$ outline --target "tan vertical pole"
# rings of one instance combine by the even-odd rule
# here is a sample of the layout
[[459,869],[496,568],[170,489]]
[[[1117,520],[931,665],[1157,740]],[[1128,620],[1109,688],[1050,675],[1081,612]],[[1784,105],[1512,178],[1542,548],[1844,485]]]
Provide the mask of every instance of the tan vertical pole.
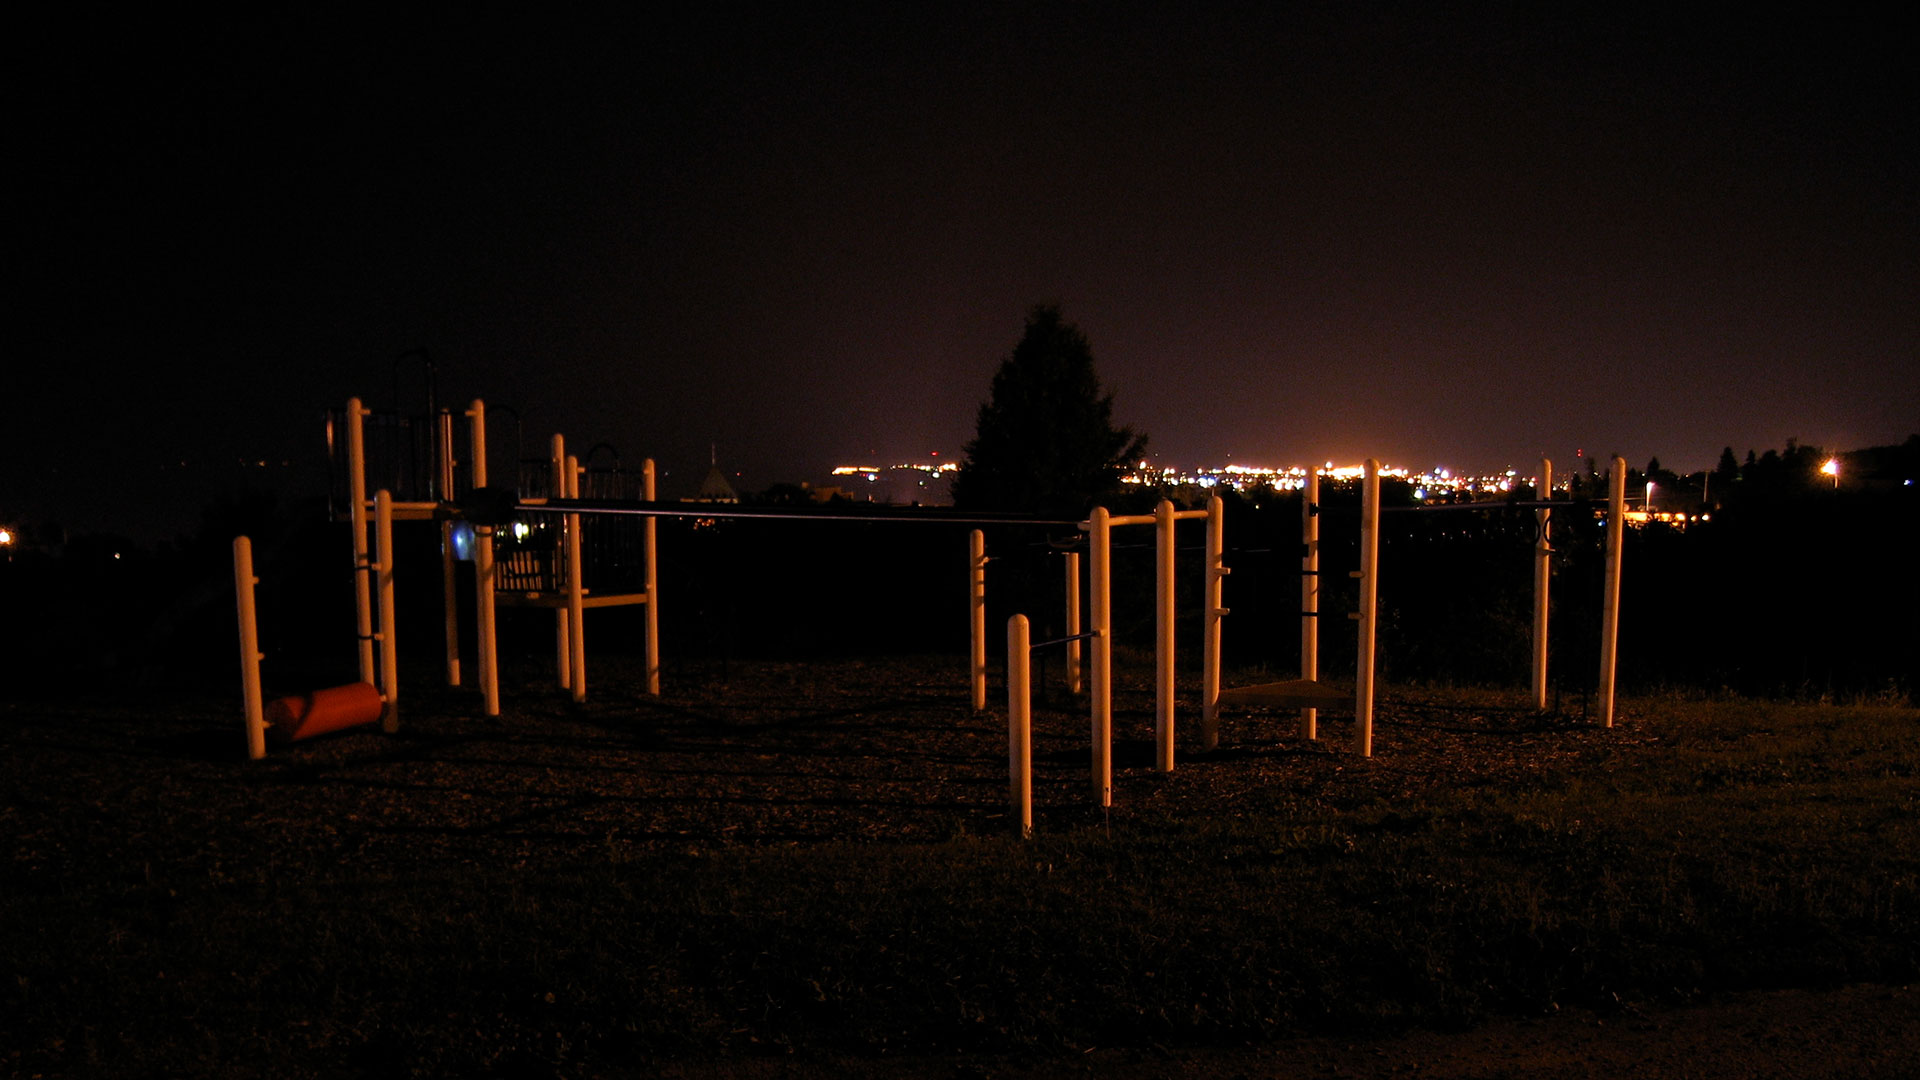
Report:
[[1368,758],[1371,754],[1373,707],[1375,695],[1375,655],[1378,590],[1379,462],[1369,457],[1364,467],[1361,543],[1361,569],[1354,574],[1361,581],[1357,662],[1355,750],[1358,755]]
[[1156,507],[1154,517],[1156,547],[1155,670],[1156,708],[1155,741],[1157,771],[1170,772],[1174,769],[1175,589],[1175,510],[1170,500],[1162,499]]
[[1223,605],[1223,580],[1231,571],[1224,564],[1224,504],[1217,495],[1209,498],[1207,516],[1205,607],[1203,647],[1203,748],[1210,751],[1218,746],[1218,717],[1221,682],[1221,648],[1223,619],[1230,611]]
[[353,397],[347,403],[351,538],[353,549],[360,681],[372,684],[375,680],[371,571],[368,549],[365,473],[366,469],[363,422],[369,411],[363,408],[359,398]]
[[1606,560],[1603,600],[1603,617],[1598,694],[1601,718],[1604,726],[1611,727],[1614,719],[1619,607],[1624,544],[1626,463],[1623,457],[1615,456],[1612,463],[1608,514]]
[[[584,626],[584,598],[587,591],[583,580],[582,557],[582,526],[580,513],[566,514],[567,597],[566,612],[570,643],[568,658],[572,695],[574,702],[584,702],[586,697]],[[575,458],[570,455],[564,459],[567,497],[578,499],[579,470]]]
[[[1537,534],[1534,555],[1534,595],[1532,673],[1531,685],[1535,712],[1544,712],[1547,707],[1548,681],[1549,601],[1552,550],[1549,543],[1551,508],[1536,509],[1536,524]],[[1552,468],[1550,460],[1542,458],[1536,496],[1542,501],[1552,500]]]
[[[643,587],[646,598],[646,636],[645,655],[647,694],[654,696],[660,695],[660,662],[657,575],[657,518],[648,515],[643,525],[644,561]],[[643,498],[650,503],[656,500],[656,474],[654,460],[646,459],[643,463]]]
[[259,651],[254,587],[259,581],[254,575],[250,539],[243,535],[233,541],[234,565],[245,726],[249,759],[258,760],[265,756],[265,727],[260,670],[263,655]]
[[[566,607],[555,607],[555,649],[557,682],[560,689],[569,689],[572,669],[569,636],[569,613]],[[570,485],[568,480],[564,438],[562,434],[555,433],[550,441],[551,491],[553,497],[563,499],[569,497]],[[560,517],[561,531],[560,543],[554,554],[558,564],[555,568],[556,577],[565,572],[571,541],[570,515]],[[570,582],[565,588],[571,590]]]
[[1089,519],[1089,581],[1092,628],[1092,677],[1091,696],[1092,732],[1092,783],[1097,804],[1103,808],[1111,805],[1112,647],[1110,573],[1110,537],[1109,516],[1105,507],[1094,507]]
[[[1081,634],[1080,558],[1077,550],[1064,553],[1065,579],[1065,635],[1071,639]],[[1083,690],[1082,655],[1081,641],[1069,640],[1066,644],[1066,663],[1067,687],[1070,694],[1078,696]]]
[[[445,674],[448,687],[459,687],[461,683],[456,565],[454,546],[454,521],[444,516],[440,522],[444,621]],[[436,419],[440,472],[440,488],[442,507],[454,501],[454,482],[453,421],[450,413],[443,409]]]
[[461,683],[456,565],[454,550],[454,521],[444,518],[439,524],[440,528],[442,556],[444,663],[446,686],[459,687]]
[[[497,640],[494,603],[495,575],[493,525],[475,525],[476,619],[478,627],[479,671],[485,716],[499,716]],[[467,414],[471,422],[472,485],[477,489],[488,486],[484,401],[475,398]]]
[[1029,623],[1026,616],[1016,613],[1008,621],[1007,683],[1009,698],[1009,765],[1011,810],[1021,837],[1031,836],[1032,827],[1030,650]]
[[397,642],[395,633],[396,617],[394,602],[394,572],[395,558],[392,523],[392,499],[389,491],[381,488],[375,496],[376,521],[378,593],[381,691],[386,703],[381,722],[383,731],[390,734],[398,731]]
[[985,710],[987,691],[986,644],[985,568],[987,560],[984,549],[984,535],[981,529],[973,529],[969,536],[969,586],[970,648],[969,671],[972,709],[977,712]]
[[[1300,678],[1310,681],[1317,680],[1319,581],[1319,477],[1317,468],[1309,471],[1303,485],[1301,605],[1300,654]],[[1301,733],[1308,740],[1317,739],[1317,708],[1307,707],[1300,710]]]

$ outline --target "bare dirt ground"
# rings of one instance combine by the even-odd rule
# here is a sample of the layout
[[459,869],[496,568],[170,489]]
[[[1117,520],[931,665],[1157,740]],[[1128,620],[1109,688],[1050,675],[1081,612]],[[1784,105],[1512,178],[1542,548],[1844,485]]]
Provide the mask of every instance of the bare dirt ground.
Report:
[[[661,700],[638,694],[632,672],[610,662],[595,669],[592,701],[579,707],[550,687],[509,690],[501,719],[480,718],[472,691],[423,690],[404,703],[400,735],[365,729],[291,747],[273,746],[265,762],[247,762],[236,705],[222,697],[183,702],[129,692],[0,705],[0,842],[6,879],[25,889],[65,890],[167,867],[209,874],[285,873],[350,864],[371,873],[478,865],[540,866],[580,860],[826,842],[911,843],[1009,831],[1003,702],[976,716],[968,707],[961,661],[936,659],[682,667]],[[1700,1077],[1920,1075],[1920,991],[1900,986],[1749,992],[1667,1012],[1577,1013],[1491,1022],[1465,1033],[1415,1032],[1377,1040],[1303,1039],[1246,1049],[1090,1050],[1071,1059],[678,1062],[660,1075],[691,1077],[813,1075],[933,1077],[1099,1075],[1127,1079],[1164,1076]],[[1506,783],[1557,763],[1603,772],[1659,738],[1629,710],[1610,732],[1570,717],[1535,719],[1521,705],[1469,708],[1440,690],[1395,694],[1381,708],[1372,760],[1351,756],[1349,721],[1325,717],[1318,743],[1298,739],[1293,715],[1230,716],[1220,753],[1187,753],[1170,776],[1150,771],[1151,689],[1135,682],[1119,693],[1113,826],[1149,809],[1183,815],[1230,813],[1244,792],[1281,784],[1337,809],[1441,784]],[[1035,731],[1037,830],[1083,828],[1104,818],[1088,804],[1087,716],[1056,690]],[[508,686],[540,687],[541,671],[514,672]]]

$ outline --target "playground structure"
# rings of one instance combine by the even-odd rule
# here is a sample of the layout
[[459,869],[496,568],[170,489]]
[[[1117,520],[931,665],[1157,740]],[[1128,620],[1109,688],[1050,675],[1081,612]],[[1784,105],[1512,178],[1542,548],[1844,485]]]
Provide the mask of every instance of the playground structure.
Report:
[[[656,517],[796,517],[750,509],[663,507],[656,502],[653,462],[644,462],[637,491],[597,490],[598,499],[581,499],[584,469],[556,433],[543,469],[549,487],[531,494],[524,469],[514,490],[489,486],[485,405],[477,398],[466,411],[470,456],[463,485],[454,452],[454,418],[444,409],[433,417],[425,498],[397,499],[384,487],[367,500],[366,410],[356,397],[344,409],[347,508],[354,572],[360,682],[300,699],[262,700],[250,540],[239,536],[233,545],[248,756],[264,757],[266,728],[295,739],[377,719],[388,733],[398,730],[399,702],[395,629],[393,521],[434,520],[441,535],[445,667],[448,686],[462,685],[455,563],[460,522],[471,528],[479,683],[485,716],[499,716],[497,606],[553,608],[556,680],[578,703],[586,700],[585,610],[590,607],[644,604],[646,693],[660,694]],[[1221,686],[1224,563],[1224,505],[1213,496],[1205,509],[1181,511],[1163,498],[1152,514],[1114,515],[1100,506],[1078,523],[983,517],[982,522],[1075,525],[1087,538],[1090,629],[1081,631],[1080,559],[1066,551],[1066,634],[1034,645],[1023,613],[1009,619],[1007,665],[1011,793],[1023,831],[1031,826],[1029,658],[1037,649],[1065,645],[1069,692],[1082,691],[1081,642],[1090,642],[1091,780],[1098,806],[1111,806],[1113,641],[1111,531],[1118,526],[1155,526],[1155,770],[1173,771],[1175,736],[1175,525],[1180,520],[1205,520],[1202,685],[1202,746],[1217,748],[1221,707],[1260,705],[1298,708],[1302,737],[1317,739],[1317,713],[1350,697],[1319,679],[1319,476],[1308,474],[1302,496],[1300,678],[1232,689]],[[1380,512],[1379,463],[1368,458],[1362,478],[1358,583],[1356,674],[1352,694],[1356,755],[1372,755]],[[1600,722],[1613,726],[1626,462],[1615,457],[1608,503],[1599,682]],[[637,589],[594,594],[587,586],[587,521],[637,516],[642,581]],[[1531,683],[1534,708],[1544,711],[1546,698],[1551,498],[1532,504],[1536,517]],[[985,569],[989,561],[981,529],[969,536],[970,694],[975,711],[986,707]],[[520,515],[553,517],[557,527],[543,530],[546,547],[522,542],[532,533]],[[511,526],[514,543],[501,559],[498,529]],[[1551,495],[1551,462],[1542,460],[1540,488]],[[966,522],[952,515],[901,519]],[[369,509],[376,543],[369,546]],[[409,472],[395,464],[396,483]]]
[[[465,544],[473,562],[478,681],[485,716],[500,715],[497,613],[499,607],[553,608],[556,682],[579,703],[587,696],[585,610],[598,607],[644,605],[645,692],[660,694],[656,518],[792,518],[1058,525],[1015,515],[801,513],[775,508],[658,503],[653,461],[644,462],[637,478],[589,470],[567,452],[562,435],[552,436],[549,456],[536,464],[520,460],[513,488],[490,485],[486,406],[477,398],[465,412],[469,460],[464,465],[454,457],[457,418],[446,409],[426,419],[374,414],[354,398],[327,422],[337,504],[333,516],[348,523],[352,550],[360,682],[379,686],[387,730],[397,730],[397,664],[394,651],[392,521],[433,521],[439,525],[444,614],[443,644],[447,686],[463,685],[456,565]],[[251,553],[236,542],[236,573],[250,757],[274,713],[253,706],[260,696]],[[587,584],[638,564],[639,582],[598,592]],[[366,494],[369,474],[385,475],[399,494],[384,488],[370,501]],[[380,547],[377,560],[369,551],[369,511],[373,512]],[[370,417],[384,453],[368,450]]]
[[[1342,704],[1350,696],[1318,680],[1320,549],[1319,475],[1309,472],[1302,489],[1300,679],[1223,690],[1219,666],[1222,620],[1230,611],[1222,605],[1221,584],[1226,574],[1220,499],[1211,497],[1207,511],[1178,512],[1164,499],[1154,515],[1112,516],[1098,506],[1081,526],[1090,536],[1093,631],[1078,633],[1077,572],[1069,562],[1067,637],[1031,644],[1028,618],[1019,612],[1009,618],[1007,666],[1011,813],[1023,837],[1032,829],[1031,738],[1031,653],[1064,643],[1069,647],[1069,685],[1078,688],[1078,641],[1093,640],[1091,769],[1096,806],[1111,806],[1111,586],[1107,537],[1114,524],[1156,524],[1156,771],[1173,769],[1173,522],[1182,517],[1207,517],[1206,590],[1203,612],[1203,748],[1217,747],[1219,709],[1226,705],[1264,705],[1299,708],[1301,736],[1317,740],[1317,710]],[[1381,512],[1379,462],[1369,457],[1363,467],[1358,568],[1349,573],[1359,584],[1358,610],[1348,615],[1357,624],[1356,673],[1352,692],[1355,754],[1372,756]],[[1626,462],[1615,456],[1609,489],[1598,686],[1600,723],[1613,727],[1617,670],[1618,612],[1624,539]],[[1529,693],[1536,711],[1546,711],[1551,568],[1550,525],[1554,504],[1549,497],[1532,503],[1536,525]],[[974,701],[984,699],[982,549],[975,533]],[[1543,458],[1537,491],[1551,496],[1551,461]],[[1468,504],[1457,509],[1506,509],[1510,504]]]
[[[301,698],[263,702],[250,538],[236,537],[234,551],[244,701],[249,758],[264,757],[267,728],[294,739],[379,719],[387,733],[398,731],[398,669],[395,628],[393,523],[397,520],[435,521],[439,529],[443,588],[445,673],[448,686],[462,685],[457,577],[462,523],[471,528],[471,554],[476,566],[474,607],[479,651],[477,674],[486,716],[499,716],[497,607],[547,607],[555,610],[556,680],[578,702],[586,698],[585,609],[634,604],[646,604],[646,692],[659,694],[655,524],[651,517],[638,524],[636,545],[642,577],[638,588],[594,594],[587,586],[588,566],[583,556],[590,533],[578,512],[555,512],[558,529],[539,530],[545,546],[518,543],[537,531],[517,524],[505,559],[496,559],[499,527],[515,523],[515,513],[541,513],[551,504],[580,499],[583,468],[558,434],[551,440],[550,488],[541,495],[525,494],[526,476],[513,491],[489,488],[485,405],[477,398],[465,413],[471,455],[463,479],[455,455],[455,418],[445,409],[431,417],[431,434],[420,439],[417,426],[391,416],[386,470],[410,498],[396,498],[387,487],[366,498],[369,464],[365,423],[372,413],[353,397],[338,416],[345,447],[336,444],[336,420],[329,418],[328,442],[343,473],[353,563],[359,683]],[[644,462],[635,494],[649,503],[655,498],[653,462]],[[373,689],[381,703],[377,714],[365,716],[367,696],[353,687]],[[368,545],[371,523],[378,553]]]
[[[471,527],[475,582],[474,605],[479,655],[477,672],[485,716],[499,716],[497,609],[501,606],[553,608],[555,615],[556,683],[578,702],[587,700],[585,612],[589,608],[646,604],[646,692],[659,693],[657,596],[654,522],[643,521],[638,544],[642,576],[638,588],[595,594],[588,588],[587,528],[579,513],[557,513],[557,529],[541,530],[542,545],[518,543],[535,533],[516,527],[506,558],[500,558],[498,529],[514,522],[515,511],[540,512],[552,503],[578,498],[584,469],[558,433],[552,437],[546,471],[550,486],[544,495],[527,495],[528,477],[520,476],[514,489],[500,490],[490,486],[486,406],[476,398],[467,410],[469,459],[465,485],[460,484],[453,416],[445,410],[434,418],[433,474],[439,481],[428,488],[428,499],[397,504],[403,515],[438,521],[441,536],[446,684],[462,685],[455,565],[457,560],[456,523],[463,520]],[[363,483],[368,467],[363,430],[367,412],[356,397],[347,405],[347,475],[352,492],[349,510],[355,538],[356,570],[363,564]],[[643,462],[638,495],[650,502],[654,496],[653,462]],[[367,590],[356,588],[358,618],[364,628],[370,621]]]
[[[1111,804],[1112,690],[1112,607],[1111,532],[1114,527],[1153,525],[1155,530],[1155,769],[1165,772],[1173,769],[1175,721],[1174,651],[1175,621],[1175,522],[1200,519],[1207,522],[1203,665],[1212,702],[1219,678],[1220,618],[1227,613],[1220,605],[1220,584],[1227,571],[1222,564],[1224,508],[1218,497],[1212,497],[1206,510],[1180,511],[1163,498],[1152,514],[1111,516],[1104,507],[1096,507],[1077,528],[1087,534],[1091,630],[1081,633],[1079,553],[1065,552],[1065,637],[1031,647],[1066,646],[1069,693],[1081,693],[1081,642],[1089,642],[1092,654],[1090,695],[1095,794],[1102,806]],[[975,710],[984,709],[987,691],[985,623],[985,557],[983,533],[976,529],[970,537],[971,685]],[[1215,740],[1214,711],[1209,707],[1203,722],[1209,748]],[[1016,681],[1010,666],[1009,683]]]

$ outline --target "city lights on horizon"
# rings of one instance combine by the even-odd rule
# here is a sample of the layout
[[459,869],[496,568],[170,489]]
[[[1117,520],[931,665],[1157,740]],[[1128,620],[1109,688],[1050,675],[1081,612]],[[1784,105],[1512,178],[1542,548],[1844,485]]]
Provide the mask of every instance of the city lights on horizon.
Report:
[[[1153,488],[1229,489],[1241,492],[1295,492],[1303,489],[1310,470],[1307,466],[1268,467],[1237,464],[1188,470],[1143,461],[1121,478],[1124,484]],[[1502,500],[1518,489],[1537,489],[1538,478],[1512,469],[1472,476],[1441,466],[1418,472],[1403,466],[1382,464],[1378,475],[1410,484],[1415,501],[1448,503]],[[958,472],[959,464],[948,460],[939,464],[906,462],[890,465],[846,465],[834,467],[831,475],[841,478],[857,477],[874,486],[867,494],[854,496],[881,502],[912,500],[916,504],[936,504],[944,493],[929,485]],[[1627,526],[1638,529],[1657,522],[1679,530],[1712,518],[1704,509],[1655,506],[1656,485],[1649,483],[1643,496],[1622,513]],[[1324,480],[1339,483],[1357,483],[1364,477],[1364,465],[1341,465],[1329,460],[1310,469]],[[1574,474],[1571,470],[1555,480],[1554,489],[1562,494],[1570,490]]]
[[958,472],[959,464],[954,462],[935,463],[900,463],[886,466],[868,465],[849,466],[845,465],[833,467],[831,474],[836,477],[861,476],[870,482],[877,482],[881,474],[894,470],[912,471],[937,476]]
[[[1309,468],[1297,465],[1281,468],[1232,464],[1220,467],[1196,469],[1190,472],[1169,466],[1156,471],[1142,468],[1121,478],[1124,483],[1155,486],[1195,486],[1206,488],[1220,486],[1242,491],[1262,487],[1283,491],[1301,490],[1305,483]],[[1379,476],[1414,483],[1418,499],[1437,493],[1453,495],[1510,493],[1516,484],[1532,486],[1537,478],[1519,476],[1516,469],[1478,476],[1466,475],[1441,466],[1417,473],[1407,467],[1381,464]],[[1341,465],[1328,461],[1313,468],[1315,475],[1334,481],[1357,481],[1364,476],[1364,464]]]
[[[1150,462],[1143,461],[1121,478],[1124,484],[1157,487],[1223,487],[1243,492],[1264,487],[1279,491],[1296,491],[1303,488],[1309,471],[1307,466],[1268,467],[1236,464],[1187,470],[1168,465],[1155,469]],[[1534,486],[1538,478],[1520,475],[1516,469],[1481,475],[1467,475],[1440,465],[1417,473],[1408,467],[1382,464],[1378,475],[1414,484],[1416,498],[1424,499],[1434,495],[1505,495],[1517,486]],[[959,470],[959,462],[903,462],[887,465],[868,464],[835,466],[830,473],[836,477],[859,477],[876,484],[887,474],[919,473],[924,478],[950,477]],[[1365,472],[1362,464],[1342,465],[1329,461],[1312,468],[1319,477],[1338,482],[1360,480]]]

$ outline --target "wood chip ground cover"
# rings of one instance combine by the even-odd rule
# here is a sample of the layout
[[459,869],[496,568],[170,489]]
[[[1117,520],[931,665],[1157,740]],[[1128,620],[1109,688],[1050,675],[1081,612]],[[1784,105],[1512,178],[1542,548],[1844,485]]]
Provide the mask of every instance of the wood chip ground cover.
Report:
[[[311,889],[391,896],[393,882],[426,881],[448,897],[447,926],[469,920],[539,936],[541,905],[565,907],[536,884],[600,867],[656,869],[667,878],[707,861],[819,850],[829,860],[987,843],[1011,849],[1003,714],[970,712],[961,665],[941,657],[677,668],[661,700],[638,693],[635,672],[613,661],[597,667],[586,706],[541,685],[538,670],[512,671],[502,718],[478,718],[470,691],[411,690],[397,737],[367,729],[272,751],[266,762],[244,762],[236,708],[222,697],[169,702],[129,693],[0,705],[8,891],[5,938],[23,958],[4,993],[14,1021],[0,1069],[104,1075],[124,1065],[217,1072],[231,1068],[248,1020],[199,1017],[186,1027],[207,1044],[190,1050],[166,1035],[147,1058],[113,1025],[52,1015],[91,996],[140,1009],[152,993],[127,989],[144,938],[194,921],[175,907],[206,897],[282,897],[297,920]],[[1322,715],[1319,742],[1299,739],[1294,715],[1252,711],[1227,716],[1219,752],[1198,752],[1197,686],[1183,686],[1179,767],[1167,776],[1151,772],[1152,692],[1142,673],[1129,673],[1117,694],[1115,804],[1105,814],[1090,806],[1085,708],[1055,688],[1037,711],[1035,788],[1039,839],[1142,835],[1250,823],[1300,822],[1271,857],[1233,838],[1224,872],[1258,883],[1309,865],[1317,843],[1330,853],[1428,829],[1423,816],[1473,814],[1475,790],[1509,801],[1540,790],[1564,818],[1569,785],[1604,791],[1655,753],[1706,753],[1644,706],[1630,707],[1611,731],[1571,716],[1534,717],[1517,694],[1432,688],[1395,690],[1380,708],[1373,759],[1353,757],[1349,719]],[[467,1051],[420,1055],[374,1006],[321,1002],[297,1031],[271,1000],[258,1011],[266,1056],[292,1066],[305,1046],[325,1065],[379,1072],[379,1061],[399,1060],[422,1072],[485,1068],[590,1075],[663,1053],[741,1063],[768,1047],[848,1070],[872,1055],[953,1051],[865,1034],[853,1045],[795,1046],[806,1026],[744,1019],[735,1029],[665,1033],[616,1021],[623,1007],[600,985],[591,1007],[539,1021],[540,994],[481,1025]],[[659,967],[668,957],[580,958],[597,946],[556,934],[551,956],[521,944],[546,974],[633,968],[629,982],[671,1014],[687,995],[717,998],[742,988],[680,985]],[[456,952],[485,946],[415,910],[395,925],[341,903],[330,916],[402,951],[421,941]],[[232,973],[253,995],[297,995],[339,984],[322,951]],[[28,921],[62,908],[75,972],[96,987],[61,986]],[[1799,783],[1790,759],[1771,780],[1748,754],[1723,777],[1705,757],[1698,778],[1749,793],[1758,785]],[[714,924],[778,939],[784,914],[778,897],[757,896],[758,913],[715,912]],[[427,1040],[447,1040],[497,988],[451,995],[457,1019],[410,1020]],[[1912,773],[1869,779],[1902,829],[1916,810]],[[797,999],[833,996],[832,972],[799,975],[776,966],[766,972]],[[1073,1064],[1026,1037],[1025,1058],[997,1059],[1002,1070]],[[511,895],[475,897],[442,886],[463,878],[507,883]],[[963,992],[948,998],[901,986],[939,1007],[993,1012]],[[478,969],[424,955],[414,969],[424,977]],[[1912,880],[1865,904],[1912,905]],[[182,997],[231,1004],[237,994],[200,985]],[[1534,843],[1509,821],[1489,844]],[[1562,836],[1593,824],[1553,819],[1540,834]],[[951,1060],[920,1058],[916,1066],[945,1076]],[[1113,857],[1150,860],[1152,842]],[[734,957],[712,969],[745,981]],[[256,940],[233,954],[250,957],[273,946]],[[1114,979],[1145,978],[1122,963]],[[1232,1067],[1262,1069],[1257,1053]],[[711,1000],[702,1016],[733,1009]]]

